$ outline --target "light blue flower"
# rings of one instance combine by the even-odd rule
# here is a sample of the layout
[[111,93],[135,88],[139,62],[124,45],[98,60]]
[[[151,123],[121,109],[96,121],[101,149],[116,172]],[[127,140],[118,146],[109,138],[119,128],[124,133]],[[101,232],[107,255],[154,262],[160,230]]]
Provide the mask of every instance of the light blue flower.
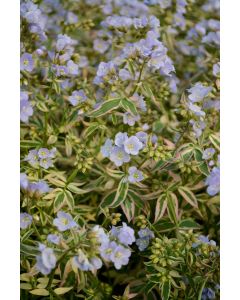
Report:
[[128,181],[132,183],[139,182],[143,180],[144,178],[143,173],[135,167],[130,167],[128,170],[129,175],[128,177]]
[[188,97],[190,101],[194,103],[194,102],[198,102],[202,100],[209,94],[212,89],[212,87],[207,87],[202,85],[202,83],[198,82],[192,88],[188,89],[189,93],[190,93]]
[[204,117],[206,115],[204,111],[202,111],[201,107],[200,107],[197,105],[190,103],[188,105],[189,110],[194,113],[194,115],[201,117]]
[[124,143],[128,138],[128,136],[126,132],[122,133],[123,132],[118,132],[120,133],[117,133],[115,137],[115,141],[114,141],[116,146],[121,147],[125,144]]
[[102,154],[104,158],[107,157],[109,158],[112,150],[113,148],[113,141],[110,139],[108,139],[104,142],[106,143],[102,146],[101,147],[101,154]]
[[110,160],[115,163],[116,166],[119,166],[124,165],[122,164],[130,161],[130,156],[124,149],[126,148],[115,146],[114,146],[111,151],[110,156]]
[[47,241],[54,244],[59,245],[61,239],[59,235],[55,234],[49,234],[47,237]]
[[32,217],[32,216],[27,213],[20,213],[20,227],[21,229],[25,229],[29,227],[32,223],[33,218]]
[[131,255],[131,251],[128,249],[120,245],[117,245],[114,249],[110,255],[110,259],[114,264],[115,268],[118,270],[123,266],[128,264],[129,260],[129,258]]
[[102,54],[106,52],[110,45],[111,44],[107,41],[105,41],[99,38],[98,38],[94,40],[94,47],[93,45],[94,50]]
[[204,121],[200,121],[190,120],[190,124],[191,124],[196,138],[200,137],[202,135],[202,131],[205,129],[206,125]]
[[154,238],[154,233],[148,228],[144,228],[146,229],[142,229],[138,231],[139,240],[138,238],[136,241],[136,243],[140,251],[144,251],[148,246],[150,241],[150,239]]
[[65,231],[72,228],[77,226],[77,224],[73,219],[71,215],[62,211],[59,211],[57,214],[57,218],[54,219],[53,224],[57,227],[59,231]]
[[220,63],[217,63],[213,65],[213,74],[215,77],[219,76],[220,72]]
[[109,242],[109,238],[107,234],[105,233],[103,228],[98,225],[96,225],[92,228],[91,232],[95,234],[97,239],[100,244],[105,244]]
[[123,115],[123,122],[124,124],[128,124],[130,126],[134,126],[135,122],[139,121],[140,120],[140,116],[138,115],[133,115],[130,113],[129,112],[125,112]]
[[154,234],[153,231],[152,231],[148,228],[143,228],[145,229],[140,229],[138,232],[139,237],[142,238],[146,238],[146,237],[150,239],[150,238],[154,238]]
[[34,61],[32,56],[33,55],[29,53],[25,53],[21,56],[20,63],[20,70],[22,71],[26,71],[31,72],[34,68]]
[[57,51],[59,52],[61,51],[68,46],[70,46],[74,44],[74,42],[70,37],[65,34],[64,35],[60,34],[59,34],[57,38],[56,47]]
[[207,178],[205,183],[208,185],[207,192],[210,196],[213,196],[220,192],[220,168],[218,167],[214,167],[211,172],[209,176]]
[[69,60],[67,64],[68,73],[71,75],[78,75],[79,73],[79,66],[76,64],[71,60]]
[[135,103],[136,107],[140,109],[145,112],[147,110],[146,103],[144,100],[144,97],[143,96],[138,94],[139,93],[134,93],[133,96],[130,97],[130,101],[131,100]]
[[137,245],[139,250],[142,251],[143,251],[148,247],[149,243],[149,238],[138,238],[136,241],[136,245]]
[[48,193],[50,190],[50,189],[46,181],[42,180],[39,180],[41,181],[29,183],[28,189],[30,190],[28,191],[34,192],[38,192],[40,194]]
[[41,254],[36,257],[37,261],[36,267],[42,274],[46,275],[50,273],[52,269],[56,266],[56,262],[57,260],[55,255],[53,251],[53,249],[45,247],[44,245],[40,245],[39,250],[40,248]]
[[140,131],[141,132],[137,132],[136,135],[136,136],[143,144],[145,146],[147,142],[148,134],[146,132]]
[[90,265],[90,270],[94,271],[100,269],[102,266],[102,260],[99,258],[95,256],[96,257],[93,257],[89,259]]
[[104,243],[103,242],[99,248],[99,251],[101,256],[104,260],[109,261],[111,260],[111,255],[116,247],[117,247],[117,243],[113,241],[109,241],[109,242]]
[[21,100],[20,103],[20,120],[25,123],[28,123],[29,117],[33,115],[33,109],[31,103],[27,100]]
[[214,148],[207,148],[203,153],[202,158],[206,160],[212,158],[212,157],[215,153],[216,152]]
[[216,298],[215,293],[211,288],[204,288],[202,292],[201,299],[202,300],[209,300],[214,299]]
[[85,102],[87,98],[83,90],[75,90],[77,91],[73,91],[71,97],[70,95],[68,99],[70,103],[74,106],[76,106],[81,103]]
[[134,155],[138,155],[140,149],[141,150],[143,147],[143,143],[135,136],[131,136],[131,137],[127,139],[124,143],[124,149],[126,152],[126,153]]
[[81,251],[80,251],[78,255],[73,258],[73,262],[80,270],[85,271],[89,271],[91,269],[91,265],[88,259],[85,254]]
[[125,223],[123,223],[122,227],[119,228],[118,231],[117,237],[119,241],[120,242],[124,245],[130,245],[134,242],[135,242],[134,230]]
[[38,151],[36,150],[30,150],[28,154],[25,158],[24,160],[29,162],[30,165],[34,167],[37,167],[39,165],[38,158]]
[[48,158],[49,156],[49,150],[46,148],[40,148],[38,151],[38,157],[42,159],[43,158]]
[[21,188],[26,190],[28,187],[29,183],[27,175],[24,173],[20,173],[20,186]]
[[119,76],[122,81],[130,80],[132,79],[132,75],[131,74],[128,70],[124,69],[120,69],[119,72]]
[[49,169],[48,168],[53,166],[53,162],[52,162],[51,158],[47,157],[48,158],[44,158],[40,159],[39,164],[39,165],[45,169]]

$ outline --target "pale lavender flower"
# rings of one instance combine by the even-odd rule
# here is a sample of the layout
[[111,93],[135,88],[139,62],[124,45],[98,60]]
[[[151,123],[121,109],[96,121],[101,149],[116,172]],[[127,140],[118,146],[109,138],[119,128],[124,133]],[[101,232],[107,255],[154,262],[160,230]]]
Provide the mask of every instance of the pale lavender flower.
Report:
[[59,53],[61,51],[68,46],[70,46],[74,44],[74,42],[70,37],[65,34],[64,35],[60,34],[59,34],[57,38],[56,48]]
[[38,151],[36,150],[30,150],[28,154],[25,158],[24,160],[30,162],[28,163],[34,167],[37,167],[39,165],[38,160]]
[[111,44],[107,41],[105,41],[101,39],[98,38],[94,40],[94,47],[93,45],[94,50],[95,50],[100,53],[102,54],[106,52],[110,45]]
[[130,126],[134,126],[135,122],[136,122],[140,120],[140,116],[138,115],[135,116],[128,112],[125,112],[123,115],[123,122],[124,124],[128,124]]
[[100,269],[102,266],[102,260],[99,258],[95,256],[96,257],[93,257],[89,259],[90,265],[90,270],[93,271]]
[[205,122],[201,121],[198,121],[190,120],[190,125],[191,123],[194,133],[195,137],[197,138],[201,136],[202,135],[202,131],[204,130],[206,126]]
[[61,239],[59,235],[53,234],[49,234],[47,237],[47,241],[54,244],[59,245],[60,241],[60,239]]
[[57,260],[53,250],[54,249],[48,248],[43,245],[43,247],[40,246],[40,248],[41,254],[36,257],[37,261],[36,267],[42,274],[46,275],[50,273],[51,271],[56,265]]
[[134,230],[125,223],[123,223],[122,227],[119,228],[118,233],[118,240],[123,244],[127,246],[127,245],[131,245],[134,241],[135,242]]
[[72,92],[72,94],[68,99],[70,103],[74,106],[76,106],[81,103],[85,102],[87,98],[83,90],[81,89],[82,90],[77,90]]
[[95,234],[97,239],[99,240],[97,241],[101,244],[104,244],[105,242],[105,244],[109,242],[109,238],[107,234],[105,233],[103,228],[98,225],[96,225],[92,228],[91,232]]
[[206,160],[212,158],[212,157],[215,153],[215,149],[213,148],[207,148],[203,153],[202,158]]
[[110,242],[102,243],[100,247],[99,246],[99,251],[101,256],[104,260],[109,261],[111,260],[111,255],[116,247],[117,247],[117,243],[113,241]]
[[123,147],[114,146],[111,151],[110,156],[110,160],[115,163],[116,166],[121,166],[122,164],[130,161],[130,155],[125,151]]
[[78,16],[72,12],[69,11],[67,14],[66,19],[67,17],[67,23],[70,24],[76,24],[78,21]]
[[113,251],[110,255],[110,258],[112,262],[113,262],[116,269],[119,270],[122,266],[127,265],[129,261],[129,257],[131,256],[131,251],[128,249],[120,245],[117,245]]
[[138,232],[139,237],[142,238],[148,237],[149,238],[154,238],[154,234],[153,231],[152,231],[148,228],[143,228],[145,229],[140,229]]
[[205,112],[203,111],[202,111],[201,107],[200,107],[197,105],[190,103],[188,105],[189,110],[193,112],[196,116],[203,117],[205,116]]
[[25,123],[28,123],[29,117],[33,115],[33,109],[31,103],[27,100],[21,100],[20,103],[20,120]]
[[210,174],[207,178],[205,183],[208,185],[207,192],[210,196],[213,196],[220,192],[220,171],[219,167],[214,167],[211,172]]
[[188,97],[192,103],[193,102],[198,102],[202,100],[211,92],[212,88],[213,87],[207,87],[202,85],[202,83],[198,82],[192,88],[188,89],[189,93],[190,93]]
[[128,138],[128,136],[126,132],[122,133],[123,132],[118,132],[120,133],[117,133],[115,137],[115,141],[114,141],[116,146],[121,147],[125,144],[124,143]]
[[29,227],[32,223],[33,218],[32,217],[30,214],[26,213],[20,213],[20,227],[21,229],[25,229]]
[[138,133],[137,131],[136,136],[144,145],[145,146],[147,142],[148,134],[142,131],[139,132]]
[[71,215],[62,211],[59,211],[57,214],[57,218],[54,219],[53,224],[57,227],[59,231],[65,231],[72,228],[77,226],[77,224],[73,219]]
[[79,66],[76,64],[71,60],[69,60],[67,64],[68,73],[72,75],[78,75],[79,73]]
[[26,190],[28,187],[29,183],[27,175],[24,173],[20,173],[20,186],[21,188]]
[[220,72],[220,63],[217,63],[213,65],[213,74],[215,77],[219,76]]
[[210,288],[204,288],[202,292],[201,299],[202,300],[208,300],[215,299],[216,297],[215,292]]
[[132,75],[131,74],[128,70],[124,69],[120,69],[119,72],[119,76],[122,81],[130,80],[132,79]]
[[85,56],[80,56],[79,60],[79,64],[78,64],[80,68],[83,68],[88,66],[89,62],[87,57]]
[[82,252],[80,252],[79,255],[78,255],[73,258],[73,262],[80,270],[85,271],[89,271],[91,269],[91,265],[88,259],[84,253]]
[[113,148],[113,141],[110,139],[108,139],[104,142],[106,143],[102,146],[101,147],[101,154],[102,154],[104,158],[107,157],[109,158],[112,150]]
[[149,243],[149,238],[140,238],[136,239],[136,245],[137,245],[139,250],[142,251],[143,251],[148,247]]
[[128,181],[131,183],[139,182],[143,180],[144,178],[143,173],[135,167],[130,167],[128,170],[129,175],[128,177]]
[[42,180],[37,181],[39,182],[34,183],[30,183],[29,188],[29,190],[34,191],[35,191],[41,194],[47,193],[51,190],[50,189],[46,181]]
[[48,168],[53,166],[53,162],[52,162],[51,158],[47,157],[48,158],[44,158],[40,159],[39,164],[39,165],[45,169],[49,169]]
[[143,147],[143,143],[135,136],[131,136],[131,137],[127,139],[124,143],[124,149],[126,152],[126,153],[134,155],[138,155],[140,149],[141,150]]
[[44,158],[48,158],[49,156],[49,150],[46,148],[40,148],[38,151],[38,157],[42,159]]
[[138,94],[139,93],[134,93],[133,96],[130,97],[131,100],[135,103],[136,107],[140,109],[145,112],[147,110],[146,105],[146,101],[145,103],[144,98],[143,96]]
[[21,56],[20,63],[20,70],[22,71],[26,70],[25,71],[31,72],[34,68],[34,61],[32,56],[33,55],[29,53],[25,53]]

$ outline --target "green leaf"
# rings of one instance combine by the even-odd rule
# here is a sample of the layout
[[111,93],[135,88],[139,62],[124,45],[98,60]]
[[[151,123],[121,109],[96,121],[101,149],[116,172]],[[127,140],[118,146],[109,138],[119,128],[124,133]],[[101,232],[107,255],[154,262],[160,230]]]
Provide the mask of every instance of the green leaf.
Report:
[[70,209],[72,211],[74,208],[75,203],[72,193],[69,191],[65,191],[65,196],[66,194],[65,201]]
[[169,281],[165,282],[164,282],[162,286],[161,292],[162,300],[168,300],[170,295],[170,291],[171,285]]
[[33,288],[31,284],[27,283],[21,283],[20,285],[20,289],[29,290],[31,290]]
[[54,212],[55,212],[59,211],[64,204],[65,193],[62,191],[60,192],[56,195],[56,197],[54,201]]
[[130,221],[134,218],[135,208],[135,204],[131,199],[130,197],[127,197],[121,205],[121,207],[128,221],[128,222],[132,222]]
[[34,295],[44,296],[48,296],[49,294],[49,293],[46,289],[40,288],[42,289],[35,289],[29,292]]
[[178,190],[181,195],[184,199],[185,200],[192,206],[195,208],[199,207],[198,206],[198,203],[196,198],[194,194],[186,187],[179,187]]
[[38,141],[28,140],[21,140],[20,143],[20,147],[23,148],[30,148],[35,147],[33,148],[38,147],[41,145],[41,142]]
[[48,112],[49,110],[44,102],[37,101],[36,107],[41,111],[44,112]]
[[122,99],[119,98],[115,99],[109,100],[103,103],[100,107],[95,110],[91,112],[90,111],[89,117],[91,117],[96,118],[104,115],[119,107],[121,100]]
[[92,124],[85,130],[84,135],[86,138],[92,135],[96,130],[100,129],[104,129],[106,128],[105,126],[95,122],[94,123],[90,123]]
[[209,137],[209,138],[212,143],[216,148],[217,149],[220,151],[220,139],[218,134],[211,134]]
[[119,206],[126,198],[128,191],[129,184],[130,183],[126,182],[126,178],[122,178],[120,182],[119,183],[118,188],[113,199],[112,195],[113,197],[113,194],[109,195],[102,200],[101,206],[102,208],[109,207],[114,208]]
[[173,223],[168,220],[170,219],[166,219],[164,220],[162,219],[159,221],[155,224],[154,223],[154,227],[157,231],[162,232],[166,232],[171,231],[176,228],[175,224],[173,224]]
[[179,227],[182,229],[199,229],[200,227],[200,225],[196,223],[196,222],[191,219],[184,219],[186,220],[182,220],[179,224]]
[[209,173],[209,168],[206,162],[202,162],[202,163],[198,165],[198,167],[201,172],[202,173],[207,176],[211,173]]
[[126,99],[122,99],[121,102],[121,106],[127,111],[133,114],[134,115],[138,115],[138,112],[134,103],[131,101],[125,98]]
[[171,221],[175,224],[179,223],[178,222],[178,200],[175,194],[171,192],[167,194],[167,208],[169,217]]
[[60,287],[62,288],[58,288],[54,289],[54,293],[56,293],[58,295],[62,295],[70,291],[73,287]]
[[160,220],[163,216],[167,208],[167,197],[165,193],[161,195],[160,195],[158,199],[157,200],[155,210],[155,216],[154,223],[155,223]]
[[67,189],[72,192],[76,194],[80,194],[78,195],[87,193],[91,190],[88,189],[84,190],[79,188],[72,183],[70,183],[69,185],[68,183]]

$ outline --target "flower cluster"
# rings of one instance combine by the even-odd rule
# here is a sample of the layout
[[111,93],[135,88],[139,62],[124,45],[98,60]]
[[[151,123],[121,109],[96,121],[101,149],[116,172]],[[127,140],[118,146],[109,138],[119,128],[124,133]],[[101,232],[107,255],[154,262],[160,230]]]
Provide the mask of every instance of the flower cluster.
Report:
[[144,251],[148,246],[151,239],[154,238],[154,233],[150,230],[148,229],[150,228],[145,228],[138,231],[138,235],[139,237],[136,241],[137,246],[140,251]]
[[53,161],[51,160],[55,157],[56,153],[56,148],[54,148],[50,150],[46,148],[41,148],[38,150],[30,150],[28,154],[25,158],[25,162],[26,161],[32,166],[35,168],[38,168],[39,166],[45,169],[49,169],[48,168],[53,166]]
[[143,149],[144,145],[144,141],[142,141],[146,139],[140,137],[136,135],[128,137],[128,135],[125,131],[124,133],[120,132],[116,134],[114,141],[110,139],[106,140],[104,145],[101,148],[101,152],[103,156],[108,158],[113,162],[114,162],[116,166],[122,166],[124,162],[125,163],[129,162],[131,159],[130,155],[138,155],[140,150]]

